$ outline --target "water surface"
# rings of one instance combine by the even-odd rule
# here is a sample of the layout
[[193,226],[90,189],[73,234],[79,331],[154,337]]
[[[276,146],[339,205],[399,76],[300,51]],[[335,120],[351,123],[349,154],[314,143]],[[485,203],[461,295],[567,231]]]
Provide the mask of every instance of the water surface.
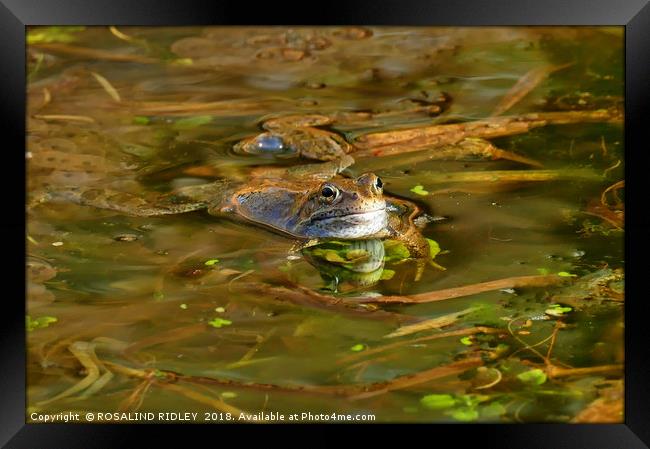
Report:
[[[623,179],[623,136],[621,123],[577,123],[537,128],[528,133],[492,139],[494,146],[535,160],[564,176],[549,181],[445,181],[440,174],[534,170],[515,161],[474,158],[442,161],[428,158],[426,153],[359,159],[349,174],[371,171],[383,177],[386,193],[417,202],[428,214],[448,219],[428,224],[422,232],[442,248],[434,261],[446,270],[427,268],[420,282],[413,282],[409,264],[386,260],[385,270],[372,278],[319,268],[294,249],[294,240],[248,224],[215,218],[202,211],[162,217],[135,217],[73,204],[45,202],[28,209],[28,413],[182,411],[240,413],[374,414],[376,421],[435,422],[621,421],[623,342],[622,302],[623,230],[614,213],[622,208],[623,188],[607,189]],[[28,33],[28,194],[34,196],[54,185],[106,185],[143,196],[222,178],[246,180],[253,168],[308,163],[296,157],[236,154],[232,144],[259,132],[264,118],[283,114],[369,112],[376,118],[356,124],[335,123],[329,127],[349,140],[373,132],[487,118],[516,82],[533,69],[571,64],[548,75],[505,114],[614,109],[622,105],[622,28],[205,28],[32,28]],[[439,302],[346,306],[345,295],[411,295],[507,278],[559,274],[568,281],[562,285],[494,290]],[[430,319],[469,309],[467,313],[441,327],[389,338],[406,321]],[[340,305],[322,305],[282,293],[281,288],[342,297]],[[438,113],[425,109],[443,96],[450,100]],[[430,376],[409,384],[406,375]]]

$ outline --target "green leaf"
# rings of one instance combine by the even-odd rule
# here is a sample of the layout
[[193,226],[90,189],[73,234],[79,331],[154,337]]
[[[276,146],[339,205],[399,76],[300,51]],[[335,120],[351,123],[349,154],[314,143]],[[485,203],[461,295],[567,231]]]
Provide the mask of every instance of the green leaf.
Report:
[[388,240],[384,242],[385,255],[384,258],[385,262],[400,261],[410,258],[410,252],[406,246],[401,242],[394,240]]
[[368,252],[364,249],[358,248],[360,249],[354,249],[348,250],[345,252],[345,256],[348,261],[352,261],[358,259],[368,258],[370,256]]
[[135,116],[133,119],[133,124],[142,125],[146,125],[150,123],[150,119],[148,117],[144,116]]
[[473,344],[471,338],[472,337],[466,336],[462,338],[461,337],[460,342],[464,345],[465,345],[469,346]]
[[544,311],[548,315],[558,317],[564,316],[565,313],[570,312],[574,309],[568,306],[562,306],[558,304],[552,304],[549,308]]
[[347,263],[348,261],[340,255],[334,250],[325,250],[324,255],[325,260],[335,263]]
[[351,248],[351,242],[328,241],[330,242],[321,243],[304,249],[303,251],[315,258],[322,259],[334,264],[340,264],[344,265],[357,263],[368,259],[370,256],[369,252],[365,249],[361,248]]
[[577,275],[562,271],[563,272],[558,272],[557,275],[563,277],[577,277]]
[[30,332],[36,329],[46,328],[50,326],[49,325],[58,321],[58,318],[50,316],[44,316],[33,319],[28,315],[26,317],[26,330]]
[[43,43],[51,43],[55,42],[62,43],[67,43],[72,42],[77,39],[73,34],[84,30],[85,26],[53,26],[49,27],[39,27],[28,31],[27,36],[27,42],[29,45]]
[[288,273],[291,271],[292,267],[291,263],[287,261],[281,265],[277,266],[278,270],[284,273]]
[[182,130],[195,128],[202,125],[206,124],[212,121],[213,117],[209,115],[205,115],[201,116],[197,116],[184,118],[180,119],[173,124],[173,129],[178,130]]
[[220,327],[231,325],[232,323],[230,320],[224,319],[218,317],[208,322],[209,325],[216,328],[222,328]]
[[455,419],[459,421],[468,422],[476,420],[479,416],[478,411],[474,408],[460,408],[453,411],[450,415]]
[[501,403],[497,402],[493,402],[489,404],[480,408],[480,415],[485,418],[495,418],[504,415],[507,411],[505,407]]
[[475,394],[465,394],[457,398],[468,407],[474,407],[480,403],[485,401],[491,398],[487,395]]
[[425,196],[429,194],[429,192],[425,190],[424,189],[422,185],[416,185],[416,186],[410,189],[410,191],[416,194],[423,196]]
[[349,262],[341,255],[343,253],[343,249],[317,248],[308,250],[311,254],[314,257],[325,260],[329,262],[336,263],[345,263]]
[[351,351],[355,352],[359,352],[364,350],[367,346],[364,344],[358,343],[360,344],[356,344],[351,347],[350,348]]
[[383,269],[382,274],[381,272],[380,280],[388,280],[393,278],[395,274],[395,271],[393,270],[387,269]]
[[172,64],[186,66],[191,65],[193,64],[193,60],[190,58],[180,58],[171,61]]
[[432,259],[433,259],[440,253],[441,249],[438,243],[432,239],[426,238],[427,241],[429,245],[430,253]]
[[219,262],[219,259],[209,259],[211,260],[207,260],[204,264],[206,266],[212,266]]
[[426,408],[433,410],[437,410],[444,409],[452,407],[456,404],[456,399],[452,396],[448,394],[432,394],[424,396],[420,399],[420,403]]
[[125,142],[119,144],[122,151],[126,153],[137,157],[143,159],[151,159],[156,153],[156,148],[148,146],[136,144],[131,142]]
[[516,376],[521,381],[528,384],[535,385],[540,385],[546,382],[547,376],[545,372],[540,369],[532,369],[521,373]]

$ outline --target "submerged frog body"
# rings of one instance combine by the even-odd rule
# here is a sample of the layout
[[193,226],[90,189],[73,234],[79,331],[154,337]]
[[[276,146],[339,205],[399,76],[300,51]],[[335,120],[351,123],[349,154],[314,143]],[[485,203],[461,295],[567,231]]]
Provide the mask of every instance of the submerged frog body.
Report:
[[314,160],[331,161],[347,157],[363,158],[425,150],[427,159],[445,160],[484,159],[505,159],[533,166],[542,167],[539,162],[512,152],[499,149],[485,139],[474,137],[469,133],[458,132],[452,133],[443,138],[439,137],[424,139],[414,137],[402,138],[402,143],[386,146],[385,142],[378,148],[374,148],[366,142],[367,136],[383,135],[390,144],[392,132],[398,134],[405,131],[395,130],[360,135],[350,143],[341,135],[321,127],[337,123],[367,127],[378,126],[372,120],[386,114],[352,113],[340,113],[329,116],[318,114],[290,115],[267,119],[262,124],[264,132],[244,139],[235,144],[233,150],[238,153],[271,156],[279,158],[298,157]]
[[267,131],[243,140],[234,145],[234,150],[239,153],[262,154],[280,156],[300,156],[310,159],[326,161],[337,159],[350,152],[352,148],[350,144],[338,134],[316,127],[331,124],[333,120],[327,116],[313,114],[307,115],[287,116],[268,120],[263,123],[263,128]]
[[[409,114],[409,110],[384,113],[356,112],[341,112],[329,115],[317,114],[295,114],[269,118],[263,121],[261,125],[265,132],[243,139],[234,145],[233,149],[238,153],[272,155],[278,157],[300,156],[308,159],[324,161],[335,160],[353,152],[357,149],[342,136],[323,127],[336,124],[344,124],[362,126],[373,126],[373,119],[398,114]],[[440,100],[440,105],[447,102],[449,98],[445,97]],[[441,106],[432,103],[436,110],[441,111]]]

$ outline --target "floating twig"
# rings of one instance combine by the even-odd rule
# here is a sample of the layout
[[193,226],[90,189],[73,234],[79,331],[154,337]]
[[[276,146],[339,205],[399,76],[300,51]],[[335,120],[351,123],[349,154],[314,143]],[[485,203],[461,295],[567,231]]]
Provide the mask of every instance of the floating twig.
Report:
[[127,35],[119,30],[114,26],[109,26],[109,31],[115,36],[120,39],[125,41],[130,42],[134,40],[132,37]]
[[121,102],[121,98],[118,92],[106,78],[99,74],[94,72],[90,72],[91,74],[108,94],[109,96],[117,102]]
[[144,114],[182,116],[189,115],[195,115],[199,112],[216,116],[249,115],[256,112],[264,112],[270,107],[277,106],[278,102],[289,107],[293,106],[293,103],[285,99],[265,98],[259,100],[249,99],[225,100],[221,101],[201,102],[185,102],[181,101],[169,102],[162,101],[148,102],[132,102],[128,106],[138,113]]
[[56,53],[63,53],[82,58],[112,61],[119,62],[135,62],[148,64],[161,63],[162,61],[157,59],[139,55],[129,54],[120,54],[105,50],[79,47],[61,43],[40,43],[30,45],[30,47],[40,48],[39,49]]
[[392,391],[408,388],[442,378],[462,373],[472,368],[480,366],[484,363],[480,357],[475,358],[470,358],[409,375],[405,375],[383,383],[375,383],[367,387],[367,391],[349,396],[350,400],[356,400],[365,399]]
[[51,114],[46,115],[35,115],[32,117],[39,119],[54,121],[72,121],[88,123],[95,123],[95,120],[93,118],[86,116],[73,115]]
[[580,368],[564,368],[550,364],[544,369],[549,378],[554,378],[574,376],[581,376],[599,374],[615,374],[619,375],[623,373],[624,368],[623,364],[614,364]]
[[482,326],[478,326],[470,328],[462,329],[438,333],[409,340],[404,340],[355,353],[349,355],[338,360],[336,364],[345,364],[367,356],[379,353],[397,348],[421,343],[427,341],[457,336],[462,336],[471,335],[479,333],[484,333],[488,334],[501,332],[500,329],[493,328]]
[[492,112],[491,116],[497,116],[502,114],[518,103],[527,95],[546,79],[550,74],[570,66],[575,63],[567,63],[560,65],[547,65],[535,68],[531,70],[521,77],[517,82],[504,96]]
[[298,305],[312,307],[364,318],[381,320],[383,321],[412,322],[416,320],[416,317],[375,309],[361,307],[357,302],[373,302],[371,301],[364,301],[348,302],[345,298],[322,294],[301,286],[292,284],[290,288],[279,286],[273,286],[263,283],[248,283],[237,285],[237,290],[261,294],[280,301],[288,301]]
[[514,277],[446,289],[418,294],[405,296],[382,296],[366,298],[362,297],[349,298],[357,301],[369,303],[425,303],[446,300],[491,291],[509,288],[519,288],[540,287],[559,284],[566,281],[568,278],[555,275],[534,275],[530,276],[524,276]]
[[471,307],[466,309],[419,322],[414,324],[403,326],[385,336],[384,338],[394,338],[426,330],[439,329],[455,323],[462,316],[478,310],[481,307]]
[[430,183],[435,183],[439,184],[446,183],[497,182],[540,182],[562,180],[585,180],[602,181],[603,177],[594,170],[585,168],[586,169],[535,170],[495,170],[491,171],[451,172],[424,171],[419,174]]
[[611,171],[617,168],[621,165],[621,161],[619,158],[615,164],[611,166],[604,170],[603,175],[603,177],[606,177],[610,171]]
[[515,116],[494,117],[470,122],[417,127],[400,130],[371,133],[360,136],[355,139],[354,144],[360,150],[355,153],[355,157],[376,157],[418,151],[435,146],[455,143],[469,137],[480,138],[490,138],[520,134],[527,132],[535,128],[550,125],[598,122],[607,123],[622,123],[622,114],[616,110],[597,110],[595,111],[568,111],[533,113]]
[[[617,199],[618,204],[614,206],[618,206],[620,203],[620,199],[616,195],[616,191],[625,187],[625,183],[624,179],[611,185],[604,190],[601,195],[601,204],[606,207],[610,207],[609,202],[608,204],[606,195],[612,190]],[[619,162],[620,164],[620,159]]]
[[[445,377],[458,374],[475,367],[480,366],[484,363],[480,357],[474,357],[415,373],[396,377],[388,381],[356,384],[328,385],[284,385],[250,382],[201,376],[185,375],[163,370],[141,369],[132,368],[112,362],[103,362],[113,371],[131,377],[143,379],[150,379],[155,378],[155,384],[160,387],[174,390],[201,402],[208,403],[205,396],[201,398],[192,394],[179,384],[183,382],[200,385],[212,385],[236,389],[250,389],[260,391],[272,391],[289,393],[327,395],[347,397],[353,400],[363,399],[400,389],[404,389]],[[212,401],[212,407],[218,408],[226,403],[219,404]]]

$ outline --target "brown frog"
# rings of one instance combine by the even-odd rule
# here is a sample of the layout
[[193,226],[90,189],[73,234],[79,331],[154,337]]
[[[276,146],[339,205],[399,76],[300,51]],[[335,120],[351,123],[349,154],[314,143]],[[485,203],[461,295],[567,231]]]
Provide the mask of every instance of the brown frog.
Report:
[[305,165],[284,169],[269,169],[255,175],[247,182],[217,181],[200,185],[184,187],[170,193],[149,199],[114,190],[83,187],[58,188],[49,192],[49,198],[60,199],[137,216],[151,216],[180,213],[205,209],[212,215],[240,219],[304,241],[315,239],[354,239],[387,238],[403,241],[418,264],[417,279],[429,258],[429,246],[413,220],[421,211],[414,203],[384,195],[382,180],[370,172],[353,179],[341,176],[340,172],[354,161],[346,155],[342,159],[319,164]]
[[[382,150],[376,150],[365,144],[357,146],[348,142],[340,135],[332,131],[318,128],[332,124],[367,127],[377,126],[387,115],[402,115],[413,111],[406,110],[386,113],[342,112],[329,115],[316,114],[290,115],[271,118],[262,122],[264,132],[241,140],[232,147],[238,153],[275,156],[279,158],[293,157],[297,156],[312,160],[329,161],[348,155],[358,158],[382,156]],[[429,160],[505,159],[533,166],[540,167],[541,163],[517,154],[497,148],[485,139],[460,135],[437,143],[433,138],[431,144],[418,147],[415,143],[407,140],[396,152],[403,153],[427,150],[425,157]],[[357,140],[364,140],[364,133]]]
[[261,126],[267,131],[245,139],[234,145],[234,150],[239,153],[260,154],[294,155],[317,160],[333,160],[341,157],[351,152],[352,148],[342,137],[333,132],[317,128],[333,123],[333,118],[324,115],[311,114],[307,115],[292,115],[266,120]]
[[386,111],[340,111],[327,114],[292,114],[268,118],[262,121],[264,132],[244,139],[234,145],[235,152],[242,153],[276,155],[281,157],[292,156],[299,156],[309,159],[325,161],[337,159],[356,150],[356,148],[337,133],[321,128],[330,125],[340,125],[365,128],[375,126],[384,127],[384,121],[401,117],[403,119],[411,115],[420,116],[424,114],[428,116],[438,115],[448,108],[451,98],[446,94],[442,94],[428,99],[405,99],[397,109]]
[[327,114],[293,114],[268,118],[262,121],[264,132],[244,139],[234,145],[234,152],[254,154],[262,154],[282,156],[299,156],[309,159],[325,161],[339,158],[353,152],[357,149],[337,133],[321,128],[330,125],[340,125],[365,128],[377,126],[385,127],[384,121],[423,115],[432,116],[438,115],[448,108],[451,100],[447,94],[442,93],[431,98],[404,99],[396,109],[385,111],[340,111]]

